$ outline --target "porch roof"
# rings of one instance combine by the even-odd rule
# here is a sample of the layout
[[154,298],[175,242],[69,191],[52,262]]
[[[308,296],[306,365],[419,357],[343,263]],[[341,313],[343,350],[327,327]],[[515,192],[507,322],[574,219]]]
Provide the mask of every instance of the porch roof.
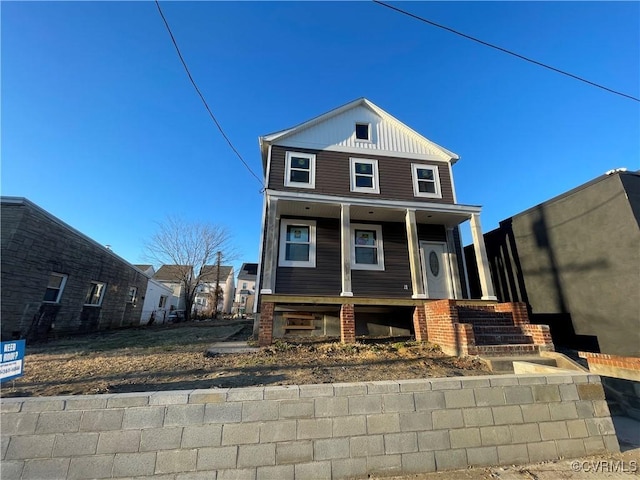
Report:
[[398,222],[404,222],[407,210],[414,210],[416,214],[416,222],[422,224],[438,224],[453,227],[470,219],[472,214],[479,214],[481,210],[480,206],[423,202],[411,202],[353,197],[343,197],[304,193],[267,190],[267,195],[277,200],[277,214],[281,216],[329,218],[340,218],[341,205],[345,204],[350,206],[351,221]]

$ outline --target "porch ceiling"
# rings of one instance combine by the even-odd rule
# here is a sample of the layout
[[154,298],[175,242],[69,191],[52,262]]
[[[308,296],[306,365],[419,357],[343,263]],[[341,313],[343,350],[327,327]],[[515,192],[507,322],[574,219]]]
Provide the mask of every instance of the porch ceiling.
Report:
[[[278,202],[278,214],[282,216],[328,218],[340,218],[340,205],[335,203],[329,203],[299,200],[280,200]],[[407,209],[394,206],[377,205],[351,205],[350,211],[351,221],[394,222],[404,223]],[[417,224],[433,224],[444,225],[453,227],[469,219],[470,214],[466,212],[445,212],[426,206],[419,209],[415,208]]]

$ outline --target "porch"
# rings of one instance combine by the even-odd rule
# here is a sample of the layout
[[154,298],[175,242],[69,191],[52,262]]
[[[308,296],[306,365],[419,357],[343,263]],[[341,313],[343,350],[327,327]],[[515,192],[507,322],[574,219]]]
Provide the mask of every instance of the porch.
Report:
[[402,309],[408,313],[407,325],[400,324],[397,328],[403,330],[405,325],[418,342],[430,342],[439,345],[444,353],[452,355],[493,355],[533,354],[545,350],[554,350],[548,325],[530,325],[526,303],[498,303],[494,301],[443,299],[445,300],[327,296],[263,295],[258,325],[258,339],[261,346],[270,345],[275,338],[292,333],[299,335],[327,335],[327,316],[335,316],[339,327],[339,335],[343,343],[355,343],[359,326],[367,315],[376,309]]

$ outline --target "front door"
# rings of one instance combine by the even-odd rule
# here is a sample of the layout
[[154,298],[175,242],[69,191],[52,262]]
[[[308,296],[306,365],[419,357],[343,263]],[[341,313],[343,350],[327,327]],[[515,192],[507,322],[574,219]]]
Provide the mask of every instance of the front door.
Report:
[[422,268],[424,273],[425,285],[428,298],[433,299],[441,299],[452,298],[450,286],[451,284],[449,274],[447,249],[446,243],[438,242],[420,242],[420,248],[422,260]]

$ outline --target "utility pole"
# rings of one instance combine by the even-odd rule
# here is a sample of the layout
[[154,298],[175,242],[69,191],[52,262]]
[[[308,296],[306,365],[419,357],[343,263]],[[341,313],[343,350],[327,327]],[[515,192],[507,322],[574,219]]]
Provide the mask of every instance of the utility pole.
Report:
[[221,257],[221,253],[219,250],[217,253],[217,259],[216,266],[217,264],[216,273],[216,278],[214,299],[214,318],[218,319],[218,307],[220,291],[219,282],[220,284],[220,279]]

